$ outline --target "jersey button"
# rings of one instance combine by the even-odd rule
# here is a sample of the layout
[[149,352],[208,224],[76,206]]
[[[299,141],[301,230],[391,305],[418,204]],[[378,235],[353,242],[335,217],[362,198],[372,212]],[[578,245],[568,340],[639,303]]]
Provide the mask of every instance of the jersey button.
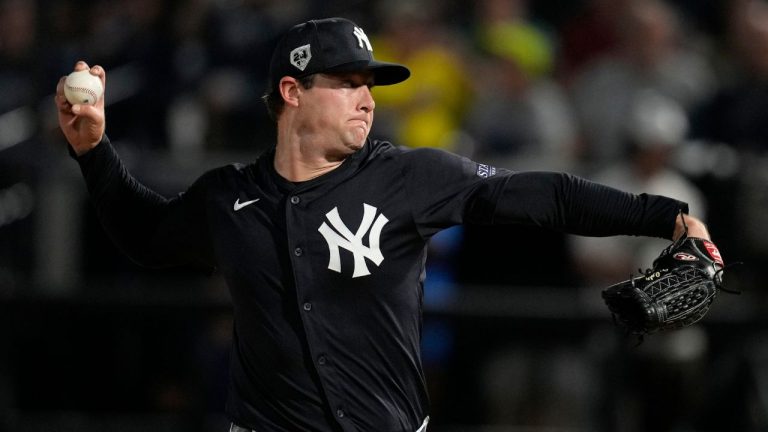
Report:
[[345,413],[343,409],[338,409],[336,413],[337,415],[337,417],[341,418],[345,417]]
[[300,257],[298,256],[302,256],[303,252],[301,248],[297,247],[294,251],[295,256]]
[[318,357],[318,364],[321,365],[325,365],[327,361],[326,356],[322,355]]
[[310,311],[312,308],[312,304],[309,302],[307,302],[303,304],[303,309],[306,311]]
[[293,196],[290,198],[290,202],[293,204],[298,204],[300,202],[300,198],[297,196]]

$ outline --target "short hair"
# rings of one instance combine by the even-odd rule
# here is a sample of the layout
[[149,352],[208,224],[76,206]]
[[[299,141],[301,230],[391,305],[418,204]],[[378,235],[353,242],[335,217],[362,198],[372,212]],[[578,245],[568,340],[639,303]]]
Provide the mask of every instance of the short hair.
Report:
[[[278,86],[276,86],[269,89],[262,97],[262,99],[266,105],[269,116],[273,121],[277,121],[284,108],[285,102],[278,90]],[[313,87],[316,73],[305,76],[298,79],[299,84],[305,89],[309,89]]]

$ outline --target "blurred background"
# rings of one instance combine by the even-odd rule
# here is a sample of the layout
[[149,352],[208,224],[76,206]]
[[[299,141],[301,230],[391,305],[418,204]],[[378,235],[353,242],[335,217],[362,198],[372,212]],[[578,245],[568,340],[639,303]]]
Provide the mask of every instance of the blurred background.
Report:
[[744,261],[726,273],[726,286],[744,292],[738,296],[721,293],[704,322],[677,332],[653,335],[640,345],[617,329],[600,299],[600,289],[646,267],[667,242],[635,238],[584,239],[532,228],[463,226],[439,233],[430,244],[422,352],[432,399],[430,432],[659,431],[767,431],[768,427],[768,301],[765,290],[768,271],[768,177],[768,4],[758,0],[474,0],[361,0],[0,0],[0,432],[73,431],[226,431],[223,408],[232,320],[226,288],[219,276],[198,274],[188,269],[150,270],[139,268],[116,251],[98,225],[77,168],[56,125],[53,91],[79,58],[107,68],[107,132],[134,176],[169,197],[180,192],[205,170],[233,161],[248,162],[274,144],[274,129],[261,102],[269,57],[277,36],[293,24],[312,18],[345,15],[366,29],[378,59],[406,63],[413,77],[401,86],[375,88],[377,122],[371,135],[407,145],[445,148],[487,164],[519,170],[563,170],[625,189],[670,195],[689,202],[693,213],[705,219],[727,262]]

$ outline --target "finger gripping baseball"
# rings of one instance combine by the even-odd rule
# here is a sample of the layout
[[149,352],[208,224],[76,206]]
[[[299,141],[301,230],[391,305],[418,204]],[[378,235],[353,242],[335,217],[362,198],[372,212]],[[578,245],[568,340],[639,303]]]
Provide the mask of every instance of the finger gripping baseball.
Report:
[[663,250],[653,263],[653,267],[640,276],[612,285],[603,291],[602,296],[617,323],[630,333],[641,335],[688,326],[697,322],[705,316],[721,288],[723,260],[713,242],[703,239],[684,237]]

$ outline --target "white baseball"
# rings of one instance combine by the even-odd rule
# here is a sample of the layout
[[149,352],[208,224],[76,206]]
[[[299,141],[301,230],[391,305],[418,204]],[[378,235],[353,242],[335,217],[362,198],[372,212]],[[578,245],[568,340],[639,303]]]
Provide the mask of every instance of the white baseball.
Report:
[[88,104],[92,105],[96,103],[103,94],[104,89],[101,81],[99,77],[91,74],[88,70],[74,71],[68,75],[65,81],[64,92],[66,99],[72,104]]

